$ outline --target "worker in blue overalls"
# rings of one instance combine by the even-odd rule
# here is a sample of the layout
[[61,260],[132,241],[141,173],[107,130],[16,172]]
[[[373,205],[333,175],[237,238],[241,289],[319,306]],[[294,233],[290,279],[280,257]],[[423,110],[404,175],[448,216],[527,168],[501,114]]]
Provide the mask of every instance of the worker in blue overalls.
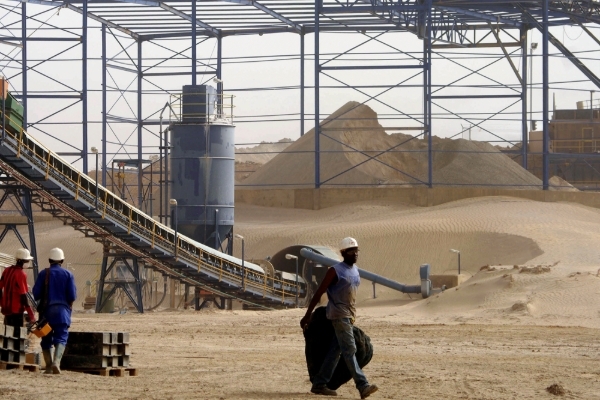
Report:
[[[68,332],[71,322],[72,305],[76,298],[76,288],[73,274],[62,266],[65,257],[62,248],[52,248],[49,254],[50,267],[40,272],[38,276],[32,291],[35,299],[40,300],[44,306],[40,316],[40,320],[45,319],[53,330],[42,338],[41,345],[46,366],[46,373],[60,374],[60,362],[66,347],[68,336]],[[54,356],[52,356],[51,348],[54,344]]]

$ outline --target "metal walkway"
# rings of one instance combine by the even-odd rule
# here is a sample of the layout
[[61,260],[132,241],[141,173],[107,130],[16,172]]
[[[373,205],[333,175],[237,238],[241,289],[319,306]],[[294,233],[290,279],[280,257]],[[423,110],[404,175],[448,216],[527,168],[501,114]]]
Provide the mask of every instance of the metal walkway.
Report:
[[[149,268],[153,268],[184,283],[207,290],[223,298],[240,300],[249,305],[267,308],[277,308],[295,305],[296,287],[294,281],[282,280],[262,270],[259,266],[246,262],[242,265],[242,260],[217,251],[178,234],[176,248],[174,231],[121,199],[77,169],[22,130],[16,134],[5,129],[0,140],[0,170],[32,190],[32,203],[90,237],[104,243],[109,243],[139,258]],[[300,286],[299,295],[304,296],[304,290]]]

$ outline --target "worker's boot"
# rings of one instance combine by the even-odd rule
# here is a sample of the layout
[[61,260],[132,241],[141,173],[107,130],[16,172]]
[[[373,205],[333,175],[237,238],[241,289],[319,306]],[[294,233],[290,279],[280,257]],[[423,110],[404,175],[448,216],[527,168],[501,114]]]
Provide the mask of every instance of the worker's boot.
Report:
[[359,389],[359,394],[360,392],[361,399],[365,399],[371,395],[371,394],[375,393],[378,389],[377,385],[373,384],[366,385],[368,386]]
[[311,389],[311,393],[318,394],[326,396],[337,396],[337,392],[334,390],[330,389],[325,385],[313,385]]
[[61,372],[60,367],[60,363],[65,350],[65,345],[63,344],[56,344],[55,347],[54,360],[52,363],[52,373],[55,374],[60,374]]
[[42,350],[42,352],[45,364],[45,369],[44,373],[47,374],[51,374],[52,372],[52,356],[51,349],[46,349],[48,350]]

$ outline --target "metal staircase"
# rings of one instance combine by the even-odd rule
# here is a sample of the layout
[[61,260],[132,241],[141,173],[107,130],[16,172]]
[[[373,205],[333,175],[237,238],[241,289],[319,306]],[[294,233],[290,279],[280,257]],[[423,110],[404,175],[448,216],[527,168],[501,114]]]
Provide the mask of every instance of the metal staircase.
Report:
[[304,289],[292,281],[282,280],[265,272],[258,266],[217,251],[178,234],[176,245],[174,231],[121,199],[100,185],[39,142],[22,129],[17,132],[0,128],[2,135],[0,139],[0,170],[32,191],[32,203],[89,237],[105,244],[110,244],[142,260],[147,266],[191,286],[200,288],[226,299],[238,299],[248,305],[265,308],[279,308],[295,305],[296,289],[302,297]]

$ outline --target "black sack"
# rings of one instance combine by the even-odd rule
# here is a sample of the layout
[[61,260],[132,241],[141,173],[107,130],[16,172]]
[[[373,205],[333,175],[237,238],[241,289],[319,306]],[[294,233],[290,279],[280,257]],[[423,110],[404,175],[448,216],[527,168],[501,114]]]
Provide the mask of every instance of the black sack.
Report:
[[[323,362],[329,350],[330,345],[335,335],[331,321],[327,319],[325,313],[326,307],[319,307],[313,312],[310,322],[304,332],[305,344],[305,354],[310,381],[312,382],[318,373]],[[371,360],[373,355],[373,348],[369,336],[364,333],[360,328],[353,326],[353,332],[357,348],[356,357],[358,363],[362,370]],[[335,390],[352,379],[351,375],[342,356],[340,356],[340,360],[329,383],[327,385],[328,388]]]

